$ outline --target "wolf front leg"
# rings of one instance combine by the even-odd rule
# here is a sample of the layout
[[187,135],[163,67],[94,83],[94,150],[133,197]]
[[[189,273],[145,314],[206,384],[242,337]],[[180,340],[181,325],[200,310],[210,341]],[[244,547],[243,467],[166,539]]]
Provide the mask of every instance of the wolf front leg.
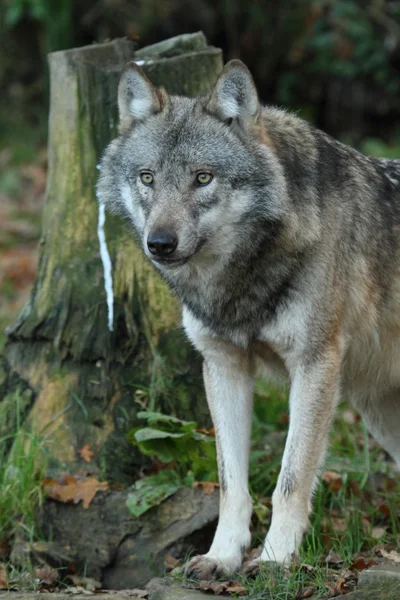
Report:
[[248,469],[253,393],[253,372],[251,359],[245,351],[209,335],[206,329],[191,317],[185,316],[184,324],[189,336],[204,357],[203,372],[207,398],[215,430],[220,487],[220,512],[218,526],[209,552],[203,556],[195,556],[186,567],[186,575],[208,580],[223,573],[233,573],[241,566],[244,552],[250,544],[249,522],[251,517],[252,505],[248,489]]
[[339,396],[341,354],[336,347],[326,350],[322,358],[296,366],[290,392],[290,426],[282,462],[281,472],[273,496],[273,512],[271,526],[266,538],[261,556],[258,560],[250,564],[250,570],[254,569],[259,561],[271,561],[286,565],[298,550],[309,522],[308,517],[311,510],[312,493],[316,483],[318,471],[323,462],[328,442],[330,428]]

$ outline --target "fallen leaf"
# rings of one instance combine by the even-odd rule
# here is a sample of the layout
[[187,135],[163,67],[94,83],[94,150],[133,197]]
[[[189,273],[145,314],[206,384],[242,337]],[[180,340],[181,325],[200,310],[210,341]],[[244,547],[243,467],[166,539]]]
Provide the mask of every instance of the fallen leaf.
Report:
[[351,564],[349,568],[358,571],[362,571],[368,568],[377,564],[376,561],[372,560],[367,560],[364,556],[360,556]]
[[194,488],[201,486],[203,490],[204,493],[208,495],[213,494],[216,488],[219,487],[219,483],[214,482],[200,481],[195,481],[192,485],[193,489]]
[[338,492],[342,486],[342,477],[339,473],[332,471],[327,471],[323,473],[322,478],[323,481],[328,484],[329,489],[333,492]]
[[108,490],[108,482],[100,482],[94,477],[80,478],[76,478],[70,475],[66,475],[62,481],[46,478],[43,481],[44,491],[49,498],[65,503],[72,503],[77,504],[81,501],[85,509],[88,509],[97,492]]
[[246,595],[247,593],[246,589],[239,582],[235,581],[200,581],[198,589],[202,591],[208,592],[212,592],[216,595],[227,593],[235,594],[239,596]]
[[230,583],[230,582],[207,581],[203,580],[201,580],[199,585],[199,589],[206,592],[210,591],[214,593],[215,595],[219,595],[225,592],[227,587]]
[[338,596],[346,592],[346,580],[343,578],[339,577],[336,582],[332,585],[329,586],[330,593],[330,597],[333,597]]
[[7,575],[5,569],[2,567],[0,567],[0,590],[8,589],[7,580]]
[[[75,595],[84,594],[86,591],[83,587],[79,586],[70,586],[62,590],[64,593],[69,594]],[[92,594],[92,592],[88,592],[91,594]]]
[[207,435],[210,435],[215,436],[215,429],[213,428],[208,429],[204,428],[202,428],[195,430],[199,433],[203,433]]
[[380,527],[376,526],[378,527],[373,527],[371,534],[371,537],[375,539],[379,539],[383,537],[384,536],[386,532],[386,528],[384,527]]
[[180,566],[181,562],[170,554],[168,554],[164,559],[164,565],[167,570],[171,570],[176,568]]
[[391,513],[390,508],[388,505],[384,504],[380,504],[378,508],[378,509],[384,516],[389,517],[390,517]]
[[306,586],[299,591],[296,596],[296,600],[303,600],[310,597],[314,594],[315,590],[315,586]]
[[354,584],[356,583],[358,578],[357,574],[350,570],[351,569],[343,568],[338,575],[343,578],[345,579],[347,584],[353,583]]
[[247,591],[246,590],[242,585],[238,583],[234,583],[233,585],[229,585],[226,589],[226,592],[240,596],[247,595]]
[[45,562],[42,567],[35,568],[35,574],[38,579],[44,584],[49,586],[53,585],[59,576],[58,571],[51,567]]
[[86,463],[90,463],[94,455],[94,454],[89,444],[85,444],[79,451],[78,449],[78,453]]
[[82,576],[78,575],[68,575],[67,578],[69,580],[73,583],[74,586],[82,588],[89,591],[93,591],[102,587],[102,583],[92,578]]
[[327,557],[326,558],[326,563],[330,566],[334,567],[338,567],[342,565],[344,561],[340,554],[334,551],[330,551]]
[[332,518],[331,521],[331,525],[334,532],[346,532],[348,528],[346,520],[343,518]]
[[388,552],[384,549],[381,549],[380,552],[383,557],[388,559],[396,563],[400,563],[400,553],[399,553],[394,550],[390,550],[392,551]]

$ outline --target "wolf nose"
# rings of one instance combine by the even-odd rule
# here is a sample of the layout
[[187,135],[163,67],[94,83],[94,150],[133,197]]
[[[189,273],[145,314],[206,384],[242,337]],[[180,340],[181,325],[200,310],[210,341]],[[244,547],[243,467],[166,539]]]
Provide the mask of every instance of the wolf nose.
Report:
[[148,248],[151,254],[162,257],[171,255],[175,250],[178,244],[177,236],[168,232],[156,232],[148,236],[147,243]]

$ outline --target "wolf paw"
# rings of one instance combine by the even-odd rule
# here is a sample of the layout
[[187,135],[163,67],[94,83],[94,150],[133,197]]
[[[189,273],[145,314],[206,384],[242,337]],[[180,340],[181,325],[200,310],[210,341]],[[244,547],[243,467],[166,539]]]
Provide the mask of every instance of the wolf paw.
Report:
[[256,577],[263,568],[279,568],[286,572],[286,567],[282,564],[280,564],[274,561],[267,560],[263,560],[259,557],[252,560],[245,565],[243,569],[243,573],[245,577],[251,578]]
[[208,557],[205,555],[199,555],[191,559],[186,565],[184,569],[185,577],[202,580],[211,580],[226,576],[230,574],[230,570],[225,567],[222,562],[214,558]]
[[247,577],[251,578],[256,576],[259,573],[261,565],[263,564],[260,559],[261,558],[257,558],[252,560],[245,565],[243,569],[243,574]]

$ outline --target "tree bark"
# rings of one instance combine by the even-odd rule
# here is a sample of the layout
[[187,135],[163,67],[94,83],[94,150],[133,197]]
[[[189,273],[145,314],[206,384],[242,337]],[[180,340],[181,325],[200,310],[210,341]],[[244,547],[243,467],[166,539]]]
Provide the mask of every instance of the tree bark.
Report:
[[0,365],[0,435],[11,432],[19,412],[20,421],[26,419],[37,432],[44,432],[49,445],[52,471],[68,470],[73,473],[87,466],[77,451],[88,443],[94,453],[89,470],[112,481],[131,482],[144,460],[126,440],[126,433],[139,424],[136,414],[145,407],[195,419],[203,425],[208,423],[208,415],[201,382],[199,360],[179,329],[180,311],[176,301],[143,255],[131,234],[119,219],[107,216],[105,231],[112,267],[114,291],[114,329],[109,331],[103,267],[100,258],[98,234],[98,207],[95,195],[96,167],[103,149],[117,131],[116,91],[120,72],[128,60],[136,59],[155,84],[174,94],[200,95],[210,90],[222,67],[221,50],[207,46],[203,33],[178,37],[134,53],[134,44],[127,39],[49,54],[51,87],[49,133],[49,168],[38,274],[28,303],[17,320],[7,331],[8,339]]

